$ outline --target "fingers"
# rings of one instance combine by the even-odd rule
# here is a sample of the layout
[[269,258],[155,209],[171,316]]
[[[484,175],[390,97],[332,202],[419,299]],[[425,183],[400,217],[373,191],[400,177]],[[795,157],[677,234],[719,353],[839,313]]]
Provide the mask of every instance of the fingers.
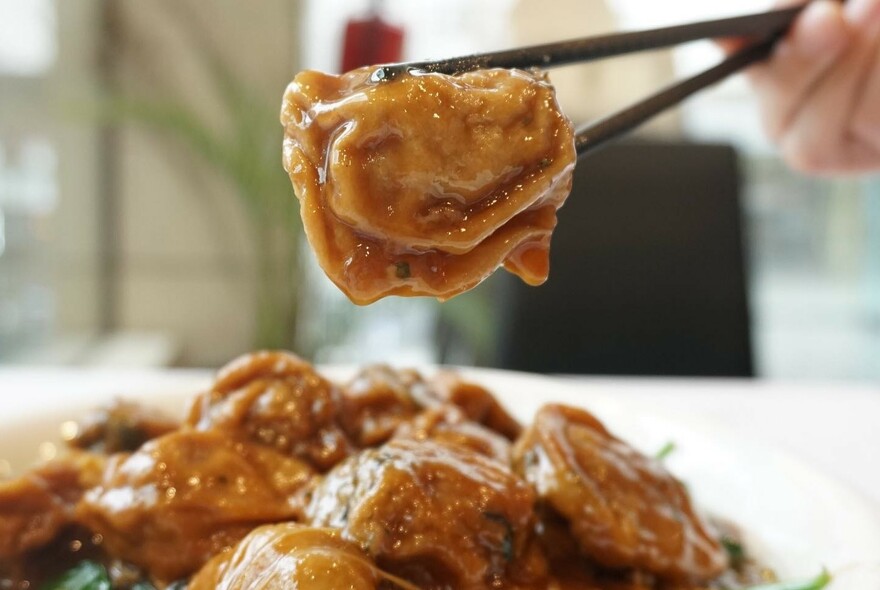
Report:
[[849,0],[845,8],[846,17],[856,27],[866,31],[876,28],[880,19],[880,0]]
[[[816,0],[806,8],[766,62],[750,69],[749,76],[757,93],[767,134],[779,145],[784,157],[792,167],[810,173],[832,174],[877,170],[880,165],[880,0]],[[750,41],[741,39],[721,41],[720,46],[727,52],[734,52]],[[803,0],[783,0],[776,5],[784,5]]]
[[871,146],[880,154],[880,41],[875,46],[873,63],[869,70],[862,95],[856,108],[852,123],[853,132],[857,139]]
[[[715,40],[717,44],[727,55],[731,54],[749,44],[754,42],[758,39],[740,38],[728,38]],[[774,4],[773,8],[776,9],[784,8],[795,5],[802,4],[804,0],[777,0]]]
[[[853,162],[863,160],[863,145],[852,138],[854,114],[861,103],[869,73],[874,66],[877,49],[876,37],[880,30],[880,26],[875,27],[871,20],[868,27],[861,26],[865,21],[859,20],[867,16],[876,0],[854,0],[847,8],[847,12],[844,16],[849,23],[850,41],[848,49],[807,93],[799,107],[795,109],[794,118],[784,129],[780,145],[783,155],[793,167],[808,172],[846,172],[851,170]],[[856,10],[865,10],[861,15]]]
[[735,38],[730,39],[720,39],[716,40],[716,44],[720,47],[725,54],[729,55],[742,48],[748,41],[747,39]]
[[851,40],[850,28],[840,4],[831,0],[819,0],[809,6],[796,22],[788,36],[780,42],[769,61],[752,69],[750,76],[759,96],[766,130],[771,139],[777,141],[783,136],[806,101],[814,86],[824,77],[846,49]]
[[857,139],[867,144],[880,154],[880,30],[880,0],[862,1],[854,4],[852,8],[854,13],[851,17],[855,23],[862,26],[866,31],[868,38],[875,37],[873,61],[866,72],[862,93],[853,116],[852,127],[853,133]]

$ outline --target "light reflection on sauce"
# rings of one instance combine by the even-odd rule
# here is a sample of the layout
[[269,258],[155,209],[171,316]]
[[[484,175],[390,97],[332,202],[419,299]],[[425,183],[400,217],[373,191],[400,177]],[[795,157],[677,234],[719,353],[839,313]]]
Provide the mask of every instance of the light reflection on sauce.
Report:
[[[85,558],[112,568],[117,564],[160,583],[195,575],[189,590],[348,588],[370,590],[433,588],[544,590],[696,590],[745,588],[774,579],[741,548],[738,559],[720,545],[742,545],[740,533],[729,524],[704,521],[691,504],[687,491],[655,458],[643,455],[610,433],[596,418],[581,409],[553,404],[542,407],[525,430],[486,389],[444,371],[429,379],[415,371],[373,365],[342,385],[329,382],[304,361],[288,352],[261,352],[238,358],[222,370],[212,386],[198,395],[184,425],[156,434],[136,449],[109,454],[78,449],[13,481],[0,483],[0,588],[36,587]],[[128,405],[125,416],[156,416]],[[271,524],[294,520],[304,524]]]

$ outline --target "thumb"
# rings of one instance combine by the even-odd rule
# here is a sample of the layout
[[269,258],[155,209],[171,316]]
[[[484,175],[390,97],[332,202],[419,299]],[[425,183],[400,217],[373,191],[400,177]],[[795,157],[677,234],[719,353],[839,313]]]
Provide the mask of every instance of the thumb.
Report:
[[721,39],[715,40],[715,44],[720,47],[725,54],[730,55],[738,51],[751,42],[751,40],[746,38],[725,38]]
[[[759,40],[756,38],[738,37],[736,38],[723,38],[715,40],[715,44],[719,47],[728,55],[732,54],[750,44]],[[778,9],[805,4],[803,0],[780,0],[774,3],[774,9]],[[858,0],[863,2],[880,4],[880,0]],[[798,18],[802,18],[802,13]]]

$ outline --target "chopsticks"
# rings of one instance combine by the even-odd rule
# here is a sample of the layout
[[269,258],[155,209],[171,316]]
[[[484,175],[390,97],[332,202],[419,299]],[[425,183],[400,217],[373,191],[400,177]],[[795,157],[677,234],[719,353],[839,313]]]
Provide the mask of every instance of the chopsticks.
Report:
[[701,39],[733,37],[754,37],[762,39],[732,55],[713,68],[674,84],[647,98],[595,122],[577,129],[575,141],[578,157],[589,153],[674,105],[746,67],[768,57],[777,40],[783,35],[807,5],[801,5],[748,15],[641,31],[612,34],[434,61],[405,62],[380,66],[370,75],[374,83],[389,81],[408,72],[423,72],[455,75],[480,69],[495,68],[551,68],[573,63],[598,60],[620,55],[668,47]]
[[710,69],[674,84],[643,100],[597,121],[589,123],[576,130],[575,145],[578,157],[593,151],[608,142],[632,130],[653,117],[678,104],[699,91],[715,84],[742,69],[768,57],[781,33],[766,40],[744,48]]
[[373,72],[373,81],[389,80],[399,75],[413,70],[418,71],[455,75],[480,69],[497,68],[510,68],[525,69],[533,67],[548,68],[580,62],[592,61],[632,53],[669,47],[698,40],[731,37],[761,37],[776,34],[787,29],[806,5],[797,6],[748,15],[640,31],[619,33],[584,38],[434,61],[405,62],[380,66]]

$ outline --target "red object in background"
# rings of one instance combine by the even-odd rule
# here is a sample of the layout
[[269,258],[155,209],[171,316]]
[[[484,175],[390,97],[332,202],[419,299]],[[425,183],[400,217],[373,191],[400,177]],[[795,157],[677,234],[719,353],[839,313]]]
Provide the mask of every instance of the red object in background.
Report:
[[346,26],[342,56],[341,71],[345,72],[362,66],[402,61],[402,52],[404,37],[404,29],[387,23],[375,12],[366,19],[348,21]]

